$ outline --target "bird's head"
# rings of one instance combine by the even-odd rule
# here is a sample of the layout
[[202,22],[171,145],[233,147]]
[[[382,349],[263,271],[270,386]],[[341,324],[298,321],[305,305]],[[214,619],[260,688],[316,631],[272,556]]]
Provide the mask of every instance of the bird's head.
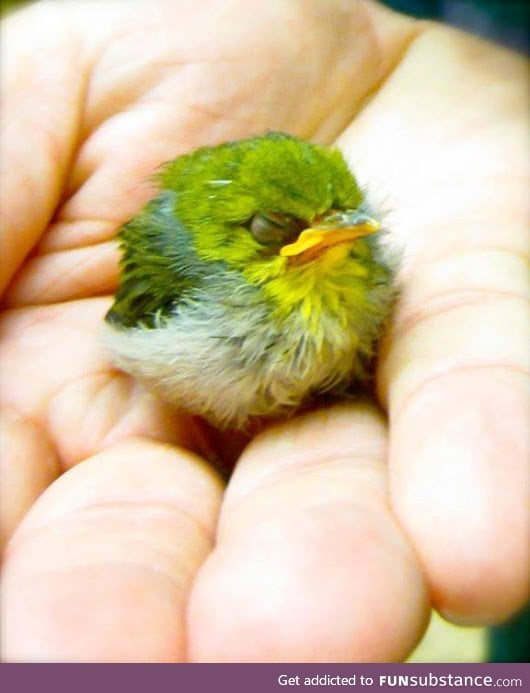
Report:
[[199,149],[165,164],[155,176],[162,193],[122,230],[122,283],[108,318],[126,324],[152,321],[154,315],[171,308],[176,300],[221,267],[257,287],[278,313],[287,314],[298,307],[316,320],[326,301],[330,305],[342,305],[341,310],[368,307],[370,286],[385,280],[386,269],[378,263],[370,236],[379,230],[380,223],[367,214],[363,194],[340,152],[279,133],[270,133],[263,136]]
[[158,175],[161,187],[176,192],[174,214],[191,234],[194,252],[205,263],[218,261],[243,274],[248,281],[270,287],[284,302],[294,298],[291,289],[294,276],[312,279],[323,271],[328,273],[347,258],[351,263],[358,254],[361,263],[367,255],[365,237],[379,230],[381,224],[366,213],[363,194],[339,151],[313,144],[279,133],[270,133],[264,136],[202,149],[180,157],[166,165]]
[[380,224],[363,211],[363,195],[340,153],[278,133],[271,133],[262,137],[200,149],[189,155],[185,155],[166,165],[158,177],[163,187],[177,192],[175,214],[193,235],[196,252],[205,261],[219,260],[238,270],[245,271],[252,265],[267,274],[267,268],[275,274],[278,270],[316,261],[327,250],[339,243],[351,243],[380,229]]

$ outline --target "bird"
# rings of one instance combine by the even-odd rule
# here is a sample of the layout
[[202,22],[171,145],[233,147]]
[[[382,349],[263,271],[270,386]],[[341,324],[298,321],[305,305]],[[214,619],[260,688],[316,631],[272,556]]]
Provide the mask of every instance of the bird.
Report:
[[152,176],[158,192],[118,233],[121,254],[119,287],[105,319],[104,342],[116,367],[135,377],[177,409],[202,418],[220,430],[246,430],[256,421],[281,419],[322,398],[352,394],[369,380],[377,343],[389,319],[396,296],[396,254],[381,221],[374,212],[340,150],[280,132],[268,132],[262,135],[199,148],[165,163]]

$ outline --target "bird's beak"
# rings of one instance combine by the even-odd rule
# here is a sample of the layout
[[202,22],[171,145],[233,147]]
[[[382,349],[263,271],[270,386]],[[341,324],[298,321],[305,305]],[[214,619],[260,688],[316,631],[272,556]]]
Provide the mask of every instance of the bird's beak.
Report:
[[381,223],[366,214],[355,211],[348,211],[334,214],[317,221],[317,223],[301,232],[295,242],[284,246],[280,250],[280,255],[284,257],[294,257],[304,255],[308,260],[326,249],[339,243],[350,242],[362,237],[380,231]]

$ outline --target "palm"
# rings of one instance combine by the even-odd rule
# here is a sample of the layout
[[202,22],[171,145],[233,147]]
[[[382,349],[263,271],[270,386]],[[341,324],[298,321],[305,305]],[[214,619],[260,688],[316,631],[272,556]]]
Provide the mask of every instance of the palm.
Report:
[[[405,245],[404,291],[379,370],[379,394],[394,423],[389,477],[395,506],[423,563],[438,607],[480,619],[493,599],[496,619],[521,602],[525,579],[521,533],[506,542],[506,526],[522,522],[521,475],[516,463],[500,484],[494,460],[501,442],[514,461],[523,414],[518,339],[510,336],[519,320],[520,176],[525,172],[518,148],[515,58],[476,45],[434,28],[417,40],[397,69],[390,70],[414,35],[408,22],[369,9],[341,14],[330,5],[301,3],[288,18],[282,5],[263,4],[257,19],[242,3],[193,6],[160,2],[153,13],[135,7],[126,17],[106,8],[72,10],[74,24],[93,26],[88,54],[92,72],[79,130],[82,146],[67,141],[55,148],[45,185],[50,198],[60,182],[67,193],[46,229],[47,202],[33,206],[26,218],[11,217],[18,241],[8,248],[14,263],[31,247],[35,248],[5,292],[2,397],[11,412],[4,424],[12,455],[5,462],[20,491],[7,504],[6,528],[15,525],[35,496],[64,468],[85,461],[54,484],[14,535],[5,579],[12,589],[12,652],[30,658],[290,660],[392,659],[404,657],[421,633],[427,606],[424,579],[412,550],[385,506],[384,430],[376,411],[364,404],[317,412],[257,438],[244,455],[226,495],[218,531],[218,548],[198,574],[210,550],[221,500],[221,482],[196,456],[147,442],[152,439],[204,453],[205,444],[200,431],[111,367],[98,342],[98,330],[116,280],[115,230],[152,194],[144,181],[158,164],[187,149],[272,128],[341,144],[360,176],[390,206],[392,226]],[[491,545],[500,536],[515,580],[499,568],[472,605],[465,600],[481,580]],[[74,597],[86,604],[85,638],[80,642],[68,617]],[[484,442],[484,428],[500,403],[510,427]],[[147,613],[153,626],[127,646],[118,635]],[[484,529],[475,522],[492,488],[497,494]],[[111,625],[104,643],[92,619],[95,607]],[[69,133],[78,105],[54,116]],[[390,73],[372,100],[355,119],[360,103]],[[27,611],[27,593],[35,591],[35,576],[48,571]],[[381,642],[376,635],[393,625],[395,642]],[[68,57],[61,60],[65,85],[72,89]],[[471,482],[473,498],[454,481],[459,475]],[[453,50],[477,52],[479,67]],[[297,20],[296,36],[276,30]],[[445,61],[448,68],[433,79],[433,64]],[[467,539],[454,547],[455,522]],[[450,496],[453,516],[445,523],[444,502]],[[102,560],[111,566],[92,576]],[[482,566],[465,571],[461,562]]]

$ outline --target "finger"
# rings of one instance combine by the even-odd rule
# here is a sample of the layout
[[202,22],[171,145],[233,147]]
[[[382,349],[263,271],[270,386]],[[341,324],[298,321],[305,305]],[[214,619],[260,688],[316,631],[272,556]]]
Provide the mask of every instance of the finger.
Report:
[[3,164],[2,183],[0,187],[3,228],[1,239],[1,257],[0,291],[4,288],[27,254],[39,238],[53,214],[61,194],[67,168],[75,146],[79,113],[83,97],[83,69],[79,47],[70,32],[65,32],[61,6],[49,3],[42,7],[19,13],[6,19],[2,34],[2,100],[3,122],[1,144]]
[[132,379],[114,369],[99,337],[103,328],[103,317],[109,305],[109,299],[94,299],[84,301],[7,311],[0,322],[1,333],[0,356],[3,366],[0,382],[0,401],[12,405],[24,416],[46,429],[63,467],[67,468],[113,444],[134,435],[144,436],[164,442],[177,444],[209,455],[207,436],[191,418],[180,415]]
[[5,660],[14,661],[171,662],[186,658],[185,604],[193,577],[210,549],[222,485],[211,470],[190,454],[162,445],[136,439],[116,446],[84,462],[64,475],[42,496],[13,537],[8,549],[4,571],[3,602],[3,644]]
[[392,473],[392,495],[396,511],[419,552],[429,577],[434,605],[449,619],[459,623],[488,625],[504,620],[527,602],[529,585],[527,455],[528,400],[527,389],[520,375],[503,367],[483,368],[463,367],[432,381],[427,381],[405,400],[395,402],[395,431],[392,451],[395,467]]
[[[396,317],[395,337],[381,369],[381,388],[388,398],[393,428],[391,480],[394,505],[410,536],[414,539],[429,574],[434,603],[450,620],[486,624],[503,620],[525,603],[528,596],[528,451],[527,442],[528,420],[527,345],[530,340],[521,258],[492,253],[486,258],[473,255],[441,262],[424,275],[420,271],[412,278]],[[455,268],[462,278],[453,282]]]
[[427,619],[427,599],[417,561],[388,510],[385,482],[383,426],[378,416],[367,406],[344,405],[322,410],[269,430],[257,438],[244,453],[232,478],[223,509],[215,550],[201,570],[191,596],[189,614],[189,650],[192,661],[382,661],[403,659],[420,637]]
[[2,549],[18,524],[36,499],[56,477],[59,472],[59,464],[52,445],[45,434],[38,426],[23,418],[11,408],[3,407],[0,422],[0,477],[3,481],[0,485],[0,511],[1,545]]
[[[525,146],[527,126],[525,80],[521,60],[507,52],[461,34],[441,29],[429,29],[411,46],[403,61],[342,142],[366,179],[388,190],[396,236],[406,241],[402,294],[380,370],[380,395],[388,403],[392,425],[391,478],[393,504],[424,564],[436,606],[455,621],[489,623],[504,619],[523,603],[528,594],[527,429],[528,403],[523,376],[528,366],[528,330],[525,268],[528,168]],[[422,105],[413,96],[422,93]]]
[[119,255],[117,243],[111,242],[35,256],[28,260],[13,279],[3,298],[3,304],[7,307],[17,307],[29,305],[36,305],[80,299],[111,293],[118,287],[118,263]]

